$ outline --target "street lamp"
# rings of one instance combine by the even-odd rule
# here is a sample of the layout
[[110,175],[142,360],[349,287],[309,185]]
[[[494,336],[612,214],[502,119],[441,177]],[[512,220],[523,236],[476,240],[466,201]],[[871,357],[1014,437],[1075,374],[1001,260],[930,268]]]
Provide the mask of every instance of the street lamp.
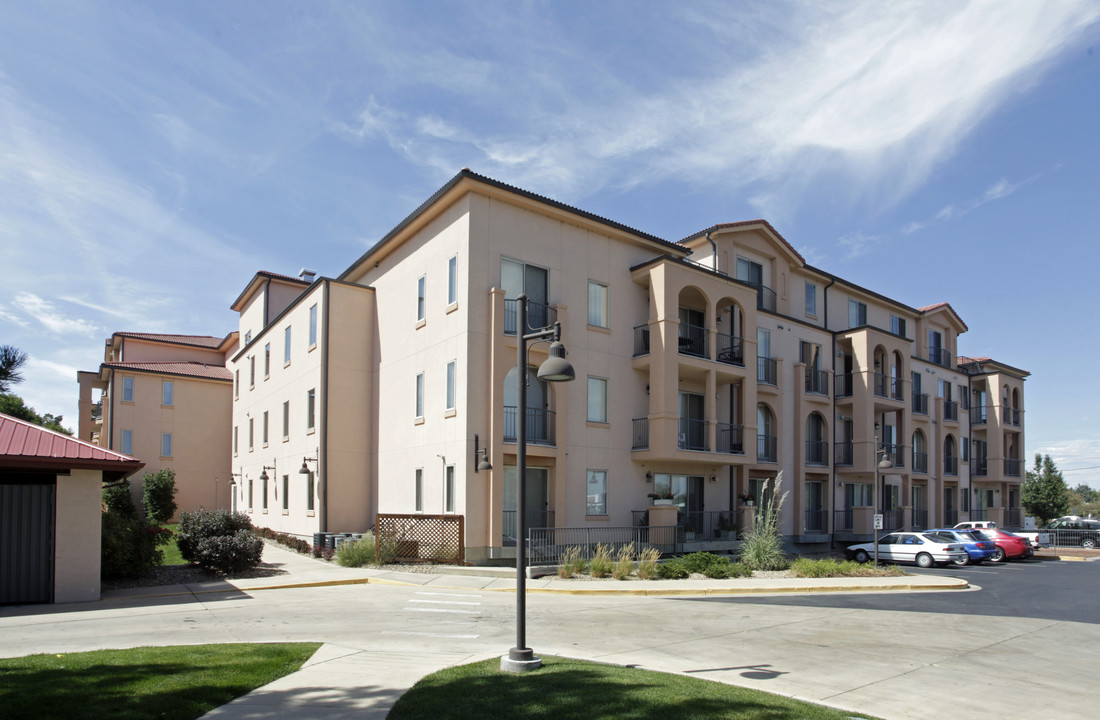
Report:
[[572,381],[575,377],[574,367],[565,359],[565,349],[560,340],[561,328],[559,322],[527,333],[528,299],[524,293],[516,298],[517,308],[517,447],[516,598],[517,616],[516,627],[517,635],[516,644],[507,655],[501,657],[501,670],[509,672],[523,672],[541,667],[541,659],[534,656],[533,651],[526,646],[525,627],[526,555],[526,410],[528,373],[527,341],[551,340],[547,360],[540,365],[537,374],[538,379],[549,382],[561,382]]
[[[878,495],[885,495],[884,488],[880,489],[879,484],[879,470],[893,467],[893,462],[884,449],[879,447],[878,424],[876,423],[876,432],[874,437],[875,463],[875,476],[873,490],[873,504],[876,511],[874,515],[875,521],[884,515],[877,512],[880,508]],[[874,567],[878,569],[879,557],[879,543],[877,522],[873,522],[874,558]]]

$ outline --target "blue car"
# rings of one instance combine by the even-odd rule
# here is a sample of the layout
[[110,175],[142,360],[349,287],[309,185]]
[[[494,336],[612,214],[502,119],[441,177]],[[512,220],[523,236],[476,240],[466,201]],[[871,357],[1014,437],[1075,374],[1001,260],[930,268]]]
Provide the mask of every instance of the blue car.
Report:
[[925,530],[925,534],[938,537],[948,542],[961,543],[967,551],[968,561],[955,562],[959,565],[968,564],[979,564],[985,560],[991,560],[996,553],[996,544],[975,531],[962,529],[946,529]]

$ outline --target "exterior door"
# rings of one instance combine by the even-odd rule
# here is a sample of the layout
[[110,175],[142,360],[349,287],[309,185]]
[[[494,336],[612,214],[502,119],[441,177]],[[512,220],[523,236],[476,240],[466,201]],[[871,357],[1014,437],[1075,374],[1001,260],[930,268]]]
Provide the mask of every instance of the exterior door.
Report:
[[54,583],[54,553],[56,485],[52,478],[50,482],[40,482],[33,480],[0,483],[0,605],[20,603],[53,603]]
[[823,531],[824,521],[823,514],[823,484],[819,481],[810,481],[805,484],[806,498],[806,531],[812,533],[818,533]]
[[680,392],[680,449],[706,450],[706,426],[704,418],[704,396],[694,393]]

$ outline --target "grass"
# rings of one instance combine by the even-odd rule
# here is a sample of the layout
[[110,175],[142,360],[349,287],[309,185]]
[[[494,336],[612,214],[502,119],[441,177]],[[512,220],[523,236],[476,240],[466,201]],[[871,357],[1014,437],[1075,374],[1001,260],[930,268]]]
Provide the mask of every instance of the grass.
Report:
[[144,720],[151,717],[166,720],[192,720],[233,699],[297,670],[318,649],[320,643],[280,643],[276,644],[228,644],[158,647],[28,656],[0,660],[0,715],[7,720],[62,718],[69,720]]
[[883,565],[876,569],[873,565],[863,564],[848,560],[840,561],[833,559],[824,559],[816,560],[808,558],[797,558],[791,565],[790,570],[793,577],[810,578],[865,577],[890,577],[906,575],[905,571],[894,565]]
[[428,718],[439,720],[481,720],[485,718],[512,717],[552,720],[593,719],[607,720],[674,717],[678,720],[842,720],[866,717],[762,692],[683,676],[561,658],[543,657],[543,668],[520,675],[500,672],[498,658],[451,668],[424,677],[397,701],[387,718],[393,720]]
[[[167,544],[161,547],[163,558],[161,565],[165,566],[174,565],[187,564],[180,553],[176,540],[174,539]],[[178,524],[168,524],[161,527],[171,530],[174,534],[178,534]]]

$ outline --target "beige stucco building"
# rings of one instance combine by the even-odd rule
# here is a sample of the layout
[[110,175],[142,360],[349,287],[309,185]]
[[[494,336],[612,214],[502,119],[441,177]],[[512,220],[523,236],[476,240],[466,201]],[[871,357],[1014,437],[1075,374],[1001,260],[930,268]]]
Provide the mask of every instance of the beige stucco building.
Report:
[[[528,525],[564,528],[635,526],[644,521],[651,494],[673,494],[686,543],[716,543],[749,521],[745,502],[765,500],[764,482],[782,469],[790,495],[783,509],[782,531],[795,550],[814,551],[871,533],[872,501],[884,508],[887,526],[928,527],[981,517],[1019,523],[1024,371],[991,360],[958,358],[958,338],[968,327],[947,303],[915,308],[813,267],[764,220],[715,225],[674,243],[464,170],[335,279],[257,272],[233,305],[241,324],[227,363],[234,379],[231,429],[235,508],[252,513],[255,524],[297,534],[366,530],[377,512],[464,515],[467,558],[476,562],[509,555],[515,526],[516,417],[525,413],[528,439]],[[527,409],[516,408],[516,296],[526,294],[537,325],[560,322],[576,382],[546,385],[533,376],[548,346],[531,346]],[[478,471],[474,445],[487,449],[492,469]],[[879,490],[874,488],[876,458],[890,458]]]
[[[79,396],[78,438],[142,460],[146,473],[169,467],[175,471],[178,511],[230,506],[230,433],[232,394],[231,374],[226,367],[226,355],[237,348],[236,331],[224,337],[117,332],[105,341],[104,359],[96,372],[78,372]],[[132,478],[133,499],[137,507],[142,507],[141,477]]]

